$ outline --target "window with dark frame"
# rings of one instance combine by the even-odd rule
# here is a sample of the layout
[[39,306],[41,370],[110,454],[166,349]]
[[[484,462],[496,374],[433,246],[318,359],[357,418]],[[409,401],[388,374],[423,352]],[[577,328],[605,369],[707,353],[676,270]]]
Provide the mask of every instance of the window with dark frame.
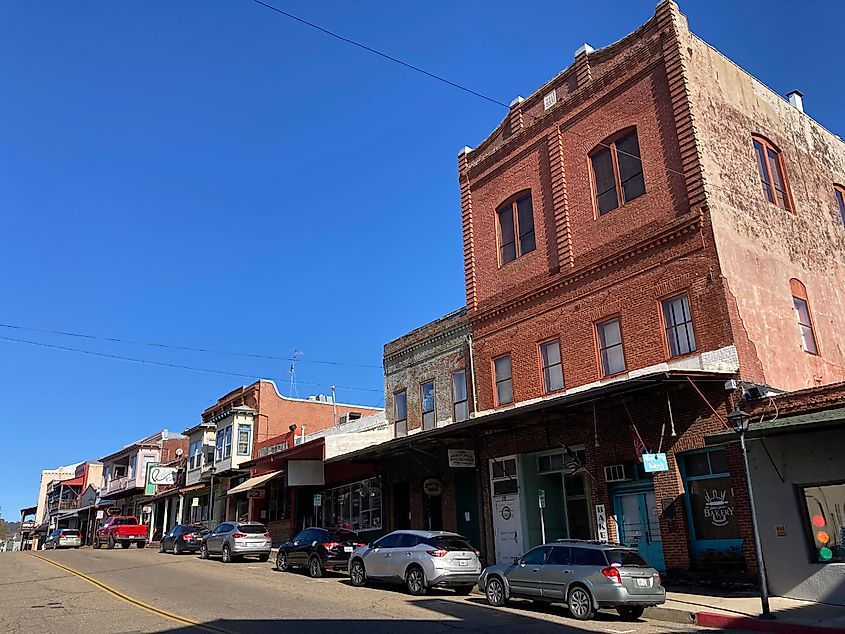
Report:
[[621,331],[621,326],[619,318],[613,318],[597,324],[596,326],[599,348],[602,376],[610,376],[625,371],[626,367],[625,362]]
[[845,227],[845,187],[838,185],[834,185],[834,193],[838,207],[839,212],[841,220]]
[[760,176],[764,194],[769,202],[789,211],[793,211],[790,199],[784,166],[781,152],[765,139],[754,136],[753,142],[758,171]]
[[540,349],[543,383],[545,393],[550,393],[564,388],[564,383],[559,340],[555,340],[540,344]]
[[435,390],[433,381],[429,381],[422,384],[420,388],[422,423],[422,429],[425,430],[433,429],[435,426]]
[[802,340],[802,347],[805,352],[812,354],[817,355],[818,351],[806,288],[799,280],[793,278],[790,282],[790,286],[793,298],[793,304]]
[[636,130],[632,130],[615,139],[604,143],[590,154],[595,187],[596,206],[600,216],[607,213],[646,193],[640,150]]
[[394,394],[394,412],[395,434],[398,437],[407,435],[407,398],[406,391],[402,390]]
[[531,194],[529,192],[511,201],[497,209],[497,215],[499,235],[499,264],[503,265],[514,260],[520,256],[535,250],[536,245]]
[[513,399],[511,361],[510,355],[504,355],[494,359],[494,377],[496,392],[496,406],[512,403]]
[[696,343],[693,328],[688,295],[682,294],[662,301],[663,319],[670,358],[686,354],[696,350]]
[[459,422],[468,419],[468,409],[467,388],[466,371],[463,369],[452,373],[453,416],[453,422]]

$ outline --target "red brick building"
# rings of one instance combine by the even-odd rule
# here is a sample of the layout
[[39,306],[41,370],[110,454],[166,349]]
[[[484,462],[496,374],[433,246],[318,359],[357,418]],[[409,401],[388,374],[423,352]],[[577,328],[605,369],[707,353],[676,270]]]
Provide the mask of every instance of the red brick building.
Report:
[[[545,494],[545,537],[613,537],[637,546],[658,567],[673,570],[752,567],[749,526],[740,510],[746,498],[735,447],[704,449],[704,436],[719,430],[736,394],[725,389],[725,380],[734,378],[792,390],[845,379],[845,211],[836,190],[845,180],[845,144],[805,114],[797,97],[778,96],[690,32],[676,4],[663,1],[649,21],[627,37],[600,50],[581,46],[573,64],[526,99],[516,98],[506,119],[476,149],[464,148],[458,156],[468,317],[474,342],[477,424],[485,426],[480,451],[485,505],[493,517],[485,532],[488,558],[507,559],[541,542],[539,492]],[[647,474],[637,456],[644,451],[667,453],[668,470]]]

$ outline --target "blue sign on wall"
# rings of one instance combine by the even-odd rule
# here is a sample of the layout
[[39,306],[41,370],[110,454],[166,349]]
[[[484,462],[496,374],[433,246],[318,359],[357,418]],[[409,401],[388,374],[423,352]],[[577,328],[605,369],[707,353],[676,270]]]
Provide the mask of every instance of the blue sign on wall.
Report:
[[642,454],[644,471],[648,473],[668,471],[668,461],[665,453],[657,453],[655,454]]

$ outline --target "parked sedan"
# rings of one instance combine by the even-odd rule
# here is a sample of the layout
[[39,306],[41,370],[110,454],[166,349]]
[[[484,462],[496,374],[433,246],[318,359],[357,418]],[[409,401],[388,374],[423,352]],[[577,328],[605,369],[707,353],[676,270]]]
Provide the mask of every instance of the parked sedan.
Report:
[[370,580],[390,581],[404,583],[409,593],[413,595],[424,595],[430,587],[450,587],[460,594],[469,594],[476,584],[481,568],[477,552],[464,537],[454,533],[439,531],[420,531],[407,530],[392,532],[371,544],[355,550],[350,559],[350,576],[353,586],[363,586]]
[[199,551],[202,545],[203,537],[208,531],[205,527],[191,524],[179,524],[172,529],[161,538],[159,546],[159,552],[166,552],[171,551],[177,555],[184,553],[190,553]]
[[257,556],[260,561],[265,562],[269,560],[271,549],[271,535],[263,524],[252,522],[232,522],[223,522],[208,534],[204,535],[201,547],[201,557],[206,560],[212,555],[221,555],[223,563],[230,563],[243,556]]
[[80,532],[74,529],[55,529],[50,534],[45,541],[44,545],[44,549],[73,548],[77,549],[81,547],[82,543]]
[[483,571],[478,582],[479,588],[492,606],[502,606],[511,598],[525,598],[537,601],[566,603],[572,616],[580,620],[589,620],[601,607],[614,609],[625,619],[636,620],[643,614],[644,608],[665,603],[665,592],[658,572],[642,559],[636,550],[617,545],[577,540],[559,540],[530,550],[515,563],[491,566]]
[[290,568],[307,568],[309,575],[313,578],[322,577],[324,570],[347,570],[349,559],[354,550],[363,544],[359,543],[357,533],[344,529],[329,529],[313,527],[303,531],[280,546],[277,556],[276,563],[278,570],[284,571]]

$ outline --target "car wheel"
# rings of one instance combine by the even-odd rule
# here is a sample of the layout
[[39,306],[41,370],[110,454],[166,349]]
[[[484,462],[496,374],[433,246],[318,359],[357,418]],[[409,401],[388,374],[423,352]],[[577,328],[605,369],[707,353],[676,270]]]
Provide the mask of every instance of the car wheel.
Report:
[[[159,553],[165,553],[166,551],[165,547],[163,542],[160,542],[159,547]],[[175,551],[175,545],[174,547],[174,553]]]
[[507,598],[503,581],[497,577],[491,577],[487,582],[485,593],[488,602],[491,606],[498,607],[505,605],[507,602]]
[[146,540],[136,541],[136,547],[140,549],[142,549],[146,548]]
[[409,593],[414,596],[420,596],[426,594],[427,590],[424,572],[417,566],[413,566],[406,572],[406,587]]
[[567,603],[571,616],[578,620],[588,620],[592,618],[594,614],[594,610],[591,597],[588,591],[584,587],[577,586],[570,591]]
[[120,543],[121,547],[121,548],[126,549],[130,547],[132,543],[124,541]]
[[366,574],[364,565],[362,561],[357,559],[352,562],[350,569],[350,578],[353,586],[362,587],[366,584]]
[[99,540],[97,539],[95,539],[92,546],[93,546],[94,549],[99,549],[101,548],[101,544]]
[[224,545],[222,551],[222,559],[223,563],[232,563],[232,558],[229,545]]
[[179,541],[175,541],[174,543],[173,550],[173,554],[175,555],[179,555],[183,554],[184,550],[183,551],[183,546]]
[[468,585],[466,586],[459,586],[454,589],[456,594],[465,596],[470,594],[473,590],[475,586],[473,585]]
[[323,571],[322,566],[320,560],[317,556],[312,556],[309,561],[308,573],[311,578],[319,578],[323,576]]
[[209,555],[207,546],[204,542],[201,547],[200,555],[201,559],[205,559],[205,560],[209,559]]
[[107,548],[110,549],[114,549],[115,545],[115,541],[113,537],[114,536],[109,535],[107,544]]
[[625,620],[633,621],[639,619],[643,615],[644,611],[644,607],[640,606],[623,606],[617,608],[618,614]]
[[268,554],[260,554],[258,558],[260,562],[267,562],[269,559],[270,555]]
[[277,553],[276,565],[277,569],[282,572],[287,571],[288,567],[286,553],[281,551]]

